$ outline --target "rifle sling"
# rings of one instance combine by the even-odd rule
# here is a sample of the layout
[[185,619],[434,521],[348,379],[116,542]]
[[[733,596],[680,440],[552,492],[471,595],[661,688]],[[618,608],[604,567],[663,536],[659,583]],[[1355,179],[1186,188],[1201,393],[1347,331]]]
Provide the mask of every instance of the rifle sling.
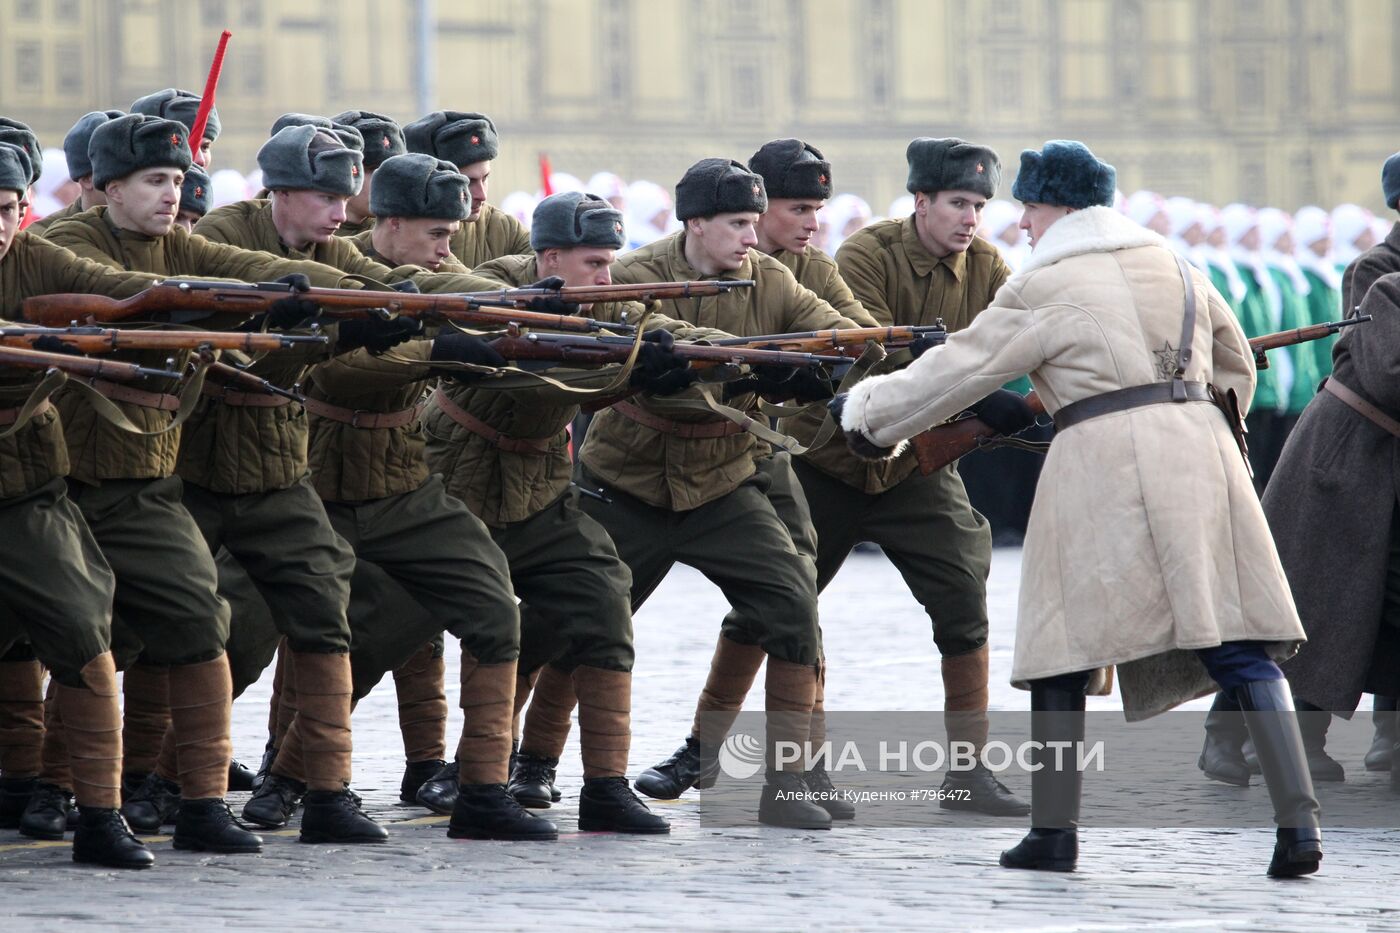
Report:
[[8,428],[0,434],[0,439],[8,438],[23,428],[35,417],[45,412],[51,407],[50,396],[67,381],[67,373],[56,369],[49,372],[30,394],[23,404],[16,408],[0,411],[0,424],[9,424]]
[[[186,381],[178,395],[169,397],[162,393],[148,393],[96,379],[89,380],[69,379],[68,385],[86,398],[96,414],[122,431],[143,436],[158,436],[173,430],[183,424],[193,412],[200,399],[208,364],[201,361],[195,365],[193,373]],[[160,428],[148,431],[139,427],[113,402],[113,398],[131,404],[171,412],[167,402],[161,401],[157,404],[145,404],[139,399],[148,395],[153,402],[158,399],[173,398],[177,400],[173,417],[169,423]],[[109,397],[112,388],[124,390]]]
[[499,449],[509,452],[529,456],[543,456],[551,453],[551,439],[517,438],[508,436],[473,416],[458,405],[444,392],[437,390],[432,397],[443,412],[453,421],[474,435],[480,436]]
[[1400,422],[1393,418],[1365,399],[1361,395],[1340,382],[1333,376],[1324,381],[1322,389],[1331,394],[1365,418],[1395,437],[1400,438]]

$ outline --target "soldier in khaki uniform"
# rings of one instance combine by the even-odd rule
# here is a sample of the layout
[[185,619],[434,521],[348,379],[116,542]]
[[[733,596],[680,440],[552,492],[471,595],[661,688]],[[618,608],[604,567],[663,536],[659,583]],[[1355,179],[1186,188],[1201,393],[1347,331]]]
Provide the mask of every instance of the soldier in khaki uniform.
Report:
[[406,125],[403,129],[408,151],[427,154],[451,163],[471,181],[472,214],[452,240],[452,253],[469,269],[499,257],[527,254],[532,251],[528,232],[515,218],[499,210],[487,201],[491,163],[499,154],[499,139],[493,122],[483,114],[452,111],[437,111]]
[[[45,399],[23,423],[20,409],[31,399],[37,383],[33,371],[8,370],[0,374],[0,488],[0,608],[0,655],[20,636],[28,638],[38,659],[53,672],[55,702],[74,729],[66,786],[77,793],[79,816],[73,846],[73,861],[140,869],[154,863],[154,857],[131,833],[119,814],[121,739],[116,673],[109,645],[114,578],[78,508],[68,498],[64,479],[69,464],[59,412]],[[21,148],[0,142],[0,310],[15,317],[22,300],[35,295],[77,292],[128,298],[155,280],[152,276],[114,271],[82,259],[19,228],[31,170],[29,158]],[[0,761],[7,757],[10,732],[0,732]],[[10,671],[0,666],[0,678]]]
[[92,166],[88,154],[89,142],[93,133],[99,126],[125,115],[121,110],[88,112],[77,121],[64,138],[63,147],[70,178],[80,186],[81,192],[78,198],[61,210],[50,214],[36,221],[27,228],[30,232],[43,235],[49,227],[58,221],[106,203],[105,195],[92,184]]
[[[853,457],[839,437],[800,458],[795,465],[810,504],[818,538],[818,588],[826,587],[857,542],[870,541],[881,546],[934,623],[934,641],[942,656],[946,725],[950,741],[967,741],[980,751],[987,739],[988,674],[986,580],[992,553],[988,522],[973,510],[954,466],[923,476],[910,450],[892,461],[872,464]],[[958,140],[921,138],[908,146],[909,190],[916,198],[912,216],[881,221],[848,236],[837,255],[841,275],[866,311],[881,325],[930,325],[941,319],[951,332],[965,328],[990,301],[1010,273],[995,247],[973,235],[981,208],[995,193],[1001,169],[996,153]],[[1009,816],[1030,812],[981,763],[968,772],[949,772],[943,788],[968,791],[942,799],[939,806]],[[998,392],[973,408],[989,424],[1016,406],[1011,393]],[[794,419],[789,429],[801,440],[811,441],[820,423],[812,419]]]
[[369,208],[375,172],[384,161],[407,152],[403,132],[399,125],[389,117],[369,111],[351,110],[330,117],[332,122],[353,128],[361,134],[364,144],[364,178],[361,191],[346,204],[346,219],[337,231],[338,236],[353,237],[372,229],[375,219]]
[[[580,506],[607,528],[633,575],[632,603],[639,607],[676,561],[694,566],[718,585],[746,624],[743,643],[760,646],[767,655],[766,705],[771,714],[789,713],[770,722],[770,739],[777,741],[797,729],[805,741],[816,688],[820,644],[814,576],[764,492],[767,482],[754,464],[760,442],[734,424],[693,408],[694,398],[674,400],[647,396],[610,407],[595,418],[580,455],[582,483],[602,489],[612,502],[585,500]],[[767,205],[762,179],[735,161],[708,158],[691,167],[677,186],[677,215],[687,222],[685,230],[619,258],[612,271],[615,282],[633,282],[725,278],[754,279],[756,287],[709,298],[678,299],[662,305],[671,319],[741,335],[855,326],[824,301],[798,284],[786,266],[755,250],[754,223]],[[713,757],[739,706],[707,691],[701,695],[691,736],[667,765],[680,774],[679,789],[694,785]],[[761,821],[803,828],[829,828],[827,811],[801,798],[807,789],[798,763],[786,771],[769,770],[760,806]],[[730,403],[752,408],[753,395],[742,395]]]

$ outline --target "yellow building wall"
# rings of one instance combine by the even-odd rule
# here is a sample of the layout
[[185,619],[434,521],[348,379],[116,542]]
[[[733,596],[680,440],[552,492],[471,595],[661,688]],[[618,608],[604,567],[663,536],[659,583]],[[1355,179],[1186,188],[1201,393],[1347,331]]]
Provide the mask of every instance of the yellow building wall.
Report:
[[57,145],[79,114],[96,108],[127,108],[137,96],[170,85],[200,90],[220,28],[234,33],[218,99],[224,129],[215,163],[248,171],[273,119],[288,109],[327,114],[350,108],[377,110],[407,122],[419,115],[415,17],[426,7],[432,22],[431,81],[435,107],[488,112],[500,127],[504,151],[494,173],[495,194],[538,186],[537,155],[548,151],[555,168],[585,177],[603,168],[670,186],[689,163],[708,155],[745,159],[767,139],[793,134],[816,144],[832,160],[838,188],[865,196],[879,213],[903,191],[905,145],[916,135],[958,135],[991,145],[1002,154],[1008,193],[1020,150],[1052,138],[1078,138],[1117,166],[1123,190],[1141,187],[1223,203],[1234,200],[1292,208],[1352,200],[1382,211],[1378,166],[1400,143],[1400,99],[1396,59],[1400,4],[1383,0],[298,0],[0,0],[0,113],[30,122],[46,145]]

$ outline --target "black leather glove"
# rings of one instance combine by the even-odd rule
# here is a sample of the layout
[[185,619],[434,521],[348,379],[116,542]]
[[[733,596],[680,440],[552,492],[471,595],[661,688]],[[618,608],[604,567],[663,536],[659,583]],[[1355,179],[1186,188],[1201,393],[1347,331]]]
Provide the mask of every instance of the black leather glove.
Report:
[[829,381],[820,376],[811,367],[795,367],[761,364],[752,367],[752,376],[725,384],[724,395],[726,399],[753,392],[773,400],[791,399],[803,403],[829,400],[834,396]]
[[313,301],[301,296],[311,288],[310,280],[305,274],[293,273],[273,281],[291,286],[292,294],[270,304],[265,318],[255,318],[247,323],[257,322],[257,329],[262,329],[264,320],[268,329],[277,330],[288,330],[303,326],[320,316],[320,307]]
[[841,393],[834,396],[827,404],[828,409],[838,428],[842,430],[848,447],[854,455],[863,460],[879,461],[888,459],[893,455],[895,447],[881,447],[865,434],[856,430],[846,430],[842,425],[842,415],[845,403],[848,397],[847,393]]
[[392,290],[401,293],[416,294],[422,293],[419,288],[413,280],[406,279],[392,284],[388,287]]
[[83,356],[82,352],[56,335],[46,335],[36,338],[32,345],[32,349],[45,352],[77,356]]
[[941,345],[944,341],[943,337],[936,338],[926,335],[918,338],[907,346],[907,348],[914,359],[918,359],[922,354],[933,347]]
[[1034,424],[1036,416],[1021,394],[1005,389],[998,389],[968,409],[978,418],[998,433],[1005,435],[1012,435],[1024,430]]
[[673,350],[675,342],[672,334],[663,330],[654,330],[644,334],[639,353],[629,378],[629,385],[650,393],[664,395],[673,394],[686,388],[698,379],[698,374],[690,370],[686,361],[677,357]]
[[[527,309],[535,312],[562,315],[571,315],[577,313],[580,306],[556,297],[536,297],[527,303]],[[565,280],[557,276],[550,276],[525,286],[528,289],[554,290],[565,287]]]
[[[448,361],[494,367],[502,367],[507,365],[507,360],[496,351],[488,342],[477,337],[455,332],[447,332],[434,339],[429,361],[438,362]],[[475,373],[460,373],[467,376],[475,376],[480,375]],[[459,371],[447,371],[452,375],[458,375]]]
[[363,347],[374,354],[379,354],[423,332],[422,322],[414,318],[396,317],[386,320],[375,317],[343,320],[339,325],[336,348],[338,352],[346,352]]

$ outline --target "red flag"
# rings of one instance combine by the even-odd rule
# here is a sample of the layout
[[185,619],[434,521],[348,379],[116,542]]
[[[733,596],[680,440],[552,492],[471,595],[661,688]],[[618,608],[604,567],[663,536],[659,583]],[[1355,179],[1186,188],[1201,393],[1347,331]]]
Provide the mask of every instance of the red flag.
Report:
[[541,152],[539,155],[539,163],[541,178],[541,188],[544,196],[547,197],[553,194],[552,177],[552,167],[547,153]]
[[230,31],[223,29],[210,69],[193,126],[190,132],[190,145],[195,163],[203,167],[205,163],[201,150],[204,130],[208,121],[208,117],[214,106],[214,98],[222,67],[226,48],[231,35]]

